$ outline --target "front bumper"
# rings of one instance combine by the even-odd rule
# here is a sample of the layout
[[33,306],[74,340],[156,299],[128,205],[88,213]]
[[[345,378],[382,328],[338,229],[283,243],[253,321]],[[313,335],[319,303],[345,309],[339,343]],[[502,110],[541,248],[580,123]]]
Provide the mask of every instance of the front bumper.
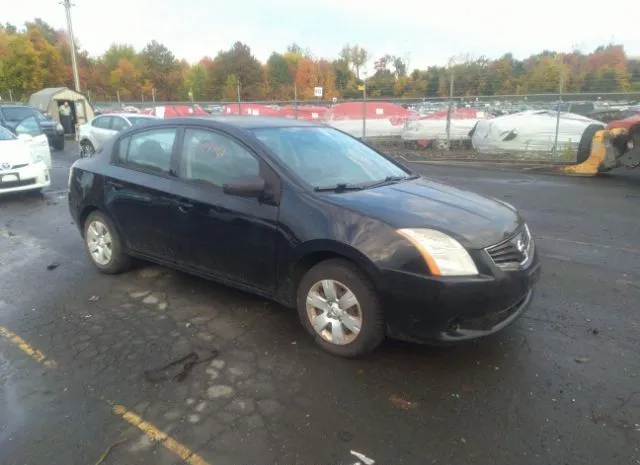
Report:
[[40,189],[48,187],[51,185],[50,172],[45,162],[42,161],[17,168],[8,169],[0,171],[0,194],[26,191]]
[[535,285],[540,276],[540,264],[536,253],[526,268],[512,271],[494,270],[493,275],[483,275],[465,278],[438,278],[402,272],[387,270],[383,272],[386,285],[382,292],[386,311],[388,337],[422,343],[450,343],[480,338],[497,332],[515,322],[528,308],[533,298]]

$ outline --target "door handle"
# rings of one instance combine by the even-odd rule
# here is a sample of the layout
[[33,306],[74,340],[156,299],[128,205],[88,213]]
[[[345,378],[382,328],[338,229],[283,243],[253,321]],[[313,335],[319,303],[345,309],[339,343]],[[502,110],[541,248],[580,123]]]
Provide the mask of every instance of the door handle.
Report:
[[194,207],[193,203],[185,201],[179,201],[177,202],[178,206],[178,210],[182,213],[186,213]]
[[109,180],[109,184],[113,190],[118,191],[124,188],[124,185],[116,182],[110,181]]

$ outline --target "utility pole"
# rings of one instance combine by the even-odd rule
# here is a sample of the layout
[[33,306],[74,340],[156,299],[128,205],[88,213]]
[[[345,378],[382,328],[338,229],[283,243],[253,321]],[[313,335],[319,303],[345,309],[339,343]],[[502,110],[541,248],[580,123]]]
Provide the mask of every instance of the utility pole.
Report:
[[449,101],[446,123],[446,127],[447,149],[450,150],[451,148],[451,121],[453,110],[454,79],[455,77],[454,72],[454,68],[455,62],[453,58],[449,60],[450,78]]
[[553,156],[557,157],[558,152],[557,147],[558,143],[560,120],[560,115],[563,101],[564,79],[564,63],[561,59],[561,66],[559,86],[559,99],[557,107],[557,115],[555,133],[555,139],[553,149]]
[[66,16],[69,40],[69,43],[71,54],[74,82],[76,92],[80,92],[80,84],[77,65],[76,52],[75,40],[73,32],[71,16],[71,0],[63,0],[59,3],[65,7]]
[[240,83],[238,79],[236,88],[237,92],[237,98],[238,110],[238,114],[241,115],[241,100]]

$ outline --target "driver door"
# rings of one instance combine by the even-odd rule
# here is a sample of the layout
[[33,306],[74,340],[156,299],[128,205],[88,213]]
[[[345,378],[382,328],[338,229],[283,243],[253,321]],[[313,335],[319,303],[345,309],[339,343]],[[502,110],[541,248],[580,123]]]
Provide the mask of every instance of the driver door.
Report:
[[187,128],[184,133],[180,154],[178,175],[180,179],[175,188],[176,208],[182,219],[175,224],[186,260],[182,263],[220,280],[235,282],[262,291],[274,291],[276,282],[276,249],[279,206],[254,198],[245,198],[224,194],[222,186],[241,176],[258,175],[272,185],[279,182],[276,174],[249,148],[226,133],[200,128]]

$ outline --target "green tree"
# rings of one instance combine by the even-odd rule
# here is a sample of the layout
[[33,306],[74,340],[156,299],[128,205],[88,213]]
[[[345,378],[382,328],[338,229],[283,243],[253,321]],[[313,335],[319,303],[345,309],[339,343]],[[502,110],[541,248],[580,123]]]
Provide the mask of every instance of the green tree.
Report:
[[267,83],[271,98],[278,99],[283,99],[291,96],[291,86],[293,82],[289,69],[289,64],[283,55],[273,52],[269,58],[266,65]]
[[219,52],[215,60],[214,75],[213,83],[215,88],[221,90],[228,87],[228,77],[233,75],[240,86],[243,99],[260,99],[262,96],[262,66],[258,60],[252,55],[249,47],[241,42],[236,42],[228,51]]
[[144,48],[140,54],[141,62],[143,66],[143,77],[151,82],[155,86],[156,92],[156,98],[160,100],[167,100],[178,97],[182,86],[180,69],[178,61],[172,52],[165,46],[157,41],[153,40]]

